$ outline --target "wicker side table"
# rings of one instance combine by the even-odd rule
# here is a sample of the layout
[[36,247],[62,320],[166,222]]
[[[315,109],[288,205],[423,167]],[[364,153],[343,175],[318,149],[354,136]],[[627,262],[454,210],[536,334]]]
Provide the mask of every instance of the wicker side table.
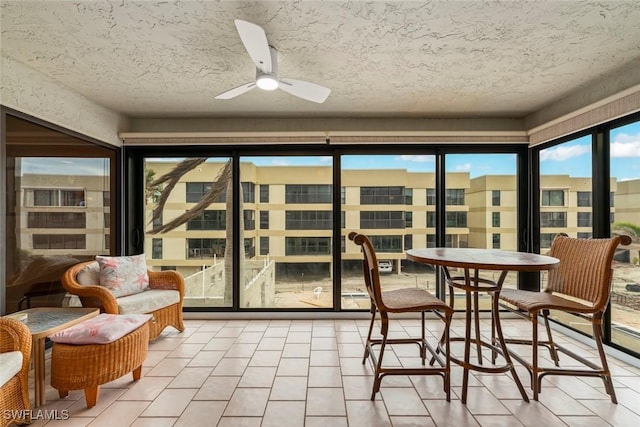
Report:
[[96,405],[99,393],[99,386],[132,372],[134,382],[141,378],[142,365],[148,352],[149,327],[148,322],[132,332],[110,343],[104,344],[74,345],[53,342],[51,357],[51,386],[57,389],[61,398],[66,397],[70,390],[84,389],[87,409]]

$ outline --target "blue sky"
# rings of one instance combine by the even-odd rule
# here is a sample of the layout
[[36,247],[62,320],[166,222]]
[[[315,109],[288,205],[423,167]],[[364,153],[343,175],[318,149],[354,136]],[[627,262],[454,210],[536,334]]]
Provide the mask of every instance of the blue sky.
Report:
[[[541,174],[566,174],[576,177],[591,177],[591,151],[588,136],[541,151]],[[613,130],[611,136],[611,174],[619,180],[640,179],[640,121]],[[457,154],[446,156],[446,168],[448,172],[469,172],[471,177],[486,175],[514,175],[516,170],[515,154]],[[342,157],[342,168],[347,169],[405,169],[412,172],[433,172],[435,168],[434,157],[427,155],[350,155]],[[50,174],[104,175],[108,170],[108,160],[101,159],[33,158],[25,158],[22,167],[23,173]],[[302,166],[331,165],[331,158],[319,156],[301,156],[293,157],[273,156],[271,157],[243,157],[241,161],[251,161],[258,165],[268,166],[298,165]],[[181,159],[163,159],[167,161],[178,161]]]

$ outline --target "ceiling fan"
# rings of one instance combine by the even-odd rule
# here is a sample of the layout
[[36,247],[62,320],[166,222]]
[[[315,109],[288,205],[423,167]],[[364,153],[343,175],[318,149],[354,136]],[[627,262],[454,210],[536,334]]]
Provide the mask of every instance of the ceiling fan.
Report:
[[293,95],[306,100],[322,104],[327,98],[331,90],[323,86],[309,82],[295,79],[278,77],[277,50],[268,44],[265,32],[261,27],[253,23],[236,19],[235,24],[241,39],[246,49],[256,66],[256,80],[242,85],[217,95],[215,99],[230,99],[247,92],[256,87],[265,90],[281,89]]

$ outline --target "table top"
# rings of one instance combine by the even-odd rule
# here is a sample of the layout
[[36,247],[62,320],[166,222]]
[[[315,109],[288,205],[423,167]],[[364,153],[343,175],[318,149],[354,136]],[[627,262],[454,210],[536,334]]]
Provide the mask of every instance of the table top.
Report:
[[5,317],[10,317],[19,318],[27,315],[26,319],[21,320],[29,329],[33,338],[42,338],[60,330],[74,325],[99,314],[99,309],[93,308],[69,307],[36,307],[9,314]]
[[533,271],[550,270],[558,267],[560,261],[556,258],[548,256],[532,253],[508,251],[493,249],[467,248],[420,248],[407,250],[407,259],[422,263],[451,267],[455,267],[488,270]]

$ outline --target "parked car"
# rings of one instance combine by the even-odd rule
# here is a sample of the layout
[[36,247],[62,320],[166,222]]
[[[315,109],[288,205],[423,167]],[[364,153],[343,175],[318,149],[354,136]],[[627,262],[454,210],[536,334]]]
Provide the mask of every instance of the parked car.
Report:
[[378,268],[380,273],[391,273],[393,268],[392,261],[390,260],[379,260],[378,263]]

